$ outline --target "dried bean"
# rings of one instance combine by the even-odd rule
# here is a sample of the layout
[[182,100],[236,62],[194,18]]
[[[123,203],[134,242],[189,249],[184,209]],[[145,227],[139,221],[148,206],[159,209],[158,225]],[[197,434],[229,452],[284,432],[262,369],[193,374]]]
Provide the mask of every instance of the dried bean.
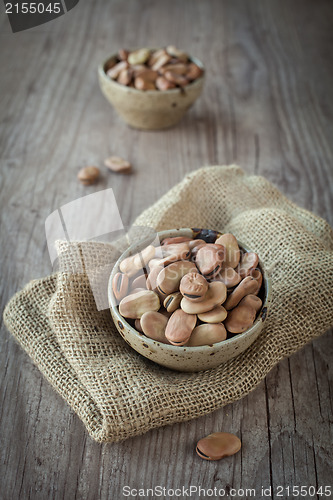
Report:
[[163,268],[163,267],[156,266],[156,267],[151,268],[151,269],[148,275],[146,284],[148,289],[153,290],[155,290],[157,287],[157,277],[160,272]]
[[166,47],[166,50],[169,55],[176,58],[180,61],[187,62],[188,60],[188,54],[187,54],[183,51],[179,50],[176,46],[172,45],[170,45]]
[[216,432],[218,433],[213,433],[199,440],[197,444],[196,451],[198,455],[202,458],[206,460],[217,460],[233,455],[238,452],[241,448],[241,442],[239,438],[233,434],[228,433]]
[[258,269],[254,269],[250,272],[250,276],[257,281],[258,285],[258,293],[260,290],[262,285],[262,281],[263,279],[261,271]]
[[166,71],[171,71],[180,75],[184,75],[187,74],[189,67],[187,64],[181,63],[177,63],[179,64],[169,64],[161,68],[160,72],[164,75]]
[[229,233],[225,233],[216,240],[215,244],[219,244],[224,246],[225,250],[224,263],[224,267],[229,267],[234,268],[238,265],[240,258],[240,251],[237,240],[233,234]]
[[222,264],[224,260],[224,247],[221,245],[206,244],[200,248],[197,252],[196,257],[196,264],[200,272],[207,278],[212,278],[218,274],[221,268]]
[[165,329],[168,322],[168,318],[161,313],[152,311],[148,311],[141,316],[140,323],[141,327],[146,336],[156,341],[164,343],[169,343],[165,336]]
[[157,71],[170,61],[171,57],[166,53],[162,54],[161,55],[151,67],[153,70]]
[[114,80],[117,79],[121,71],[128,68],[128,62],[126,61],[121,61],[113,66],[112,68],[107,71],[107,75],[112,79]]
[[190,63],[187,70],[186,75],[187,78],[192,81],[202,76],[203,72],[203,70],[198,66],[194,63]]
[[203,300],[200,302],[195,302],[191,301],[184,297],[181,302],[181,308],[189,314],[199,314],[210,311],[217,305],[223,304],[226,298],[227,294],[227,290],[225,285],[221,282],[213,282],[208,285],[208,290],[205,295]]
[[172,82],[168,80],[164,77],[162,76],[160,76],[156,79],[155,84],[157,89],[161,91],[164,91],[172,89],[176,87],[176,85]]
[[147,278],[145,274],[141,274],[143,275],[138,276],[132,280],[131,289],[140,288],[146,289],[147,287],[146,282]]
[[242,255],[238,270],[239,275],[243,278],[250,275],[252,271],[253,270],[257,267],[259,259],[258,255],[254,252],[247,252]]
[[207,345],[211,345],[223,341],[227,338],[227,333],[225,328],[222,323],[217,324],[205,323],[194,328],[188,341],[186,345],[190,347],[200,346]]
[[154,291],[147,290],[143,291],[140,291],[127,296],[122,299],[119,305],[119,310],[120,314],[126,318],[130,318],[135,319],[140,318],[145,312],[152,311],[157,311],[160,307],[160,300],[157,294]]
[[197,319],[196,314],[189,314],[185,313],[182,309],[177,309],[171,316],[168,321],[165,331],[165,335],[168,340],[171,344],[180,346],[185,344],[188,340],[195,326]]
[[129,53],[129,51],[125,49],[120,49],[118,53],[118,58],[121,60],[127,61]]
[[255,294],[258,290],[258,283],[255,279],[250,276],[248,276],[242,280],[232,292],[228,297],[224,305],[225,309],[228,310],[232,309],[237,306],[241,299],[246,295],[251,294]]
[[134,85],[137,90],[156,90],[156,87],[154,82],[148,79],[144,78],[144,76],[140,75],[141,76],[137,76],[134,81]]
[[190,272],[196,272],[196,268],[194,264],[190,262],[186,261],[179,261],[168,265],[168,266],[161,270],[157,278],[157,284],[159,291],[166,295],[174,292],[178,290],[180,281],[184,275]]
[[140,319],[135,319],[134,325],[135,323],[135,329],[142,333],[143,333],[142,327],[141,326]]
[[162,240],[161,245],[162,246],[173,244],[177,244],[186,242],[190,245],[193,240],[191,238],[187,237],[170,237]]
[[184,76],[180,74],[176,73],[172,71],[166,71],[164,75],[166,79],[172,83],[173,83],[180,86],[186,86],[189,82],[189,80]]
[[219,274],[214,278],[214,280],[221,281],[228,287],[226,288],[232,288],[238,284],[241,280],[241,278],[237,272],[231,267],[223,267]]
[[164,300],[163,304],[167,312],[174,312],[179,306],[182,298],[182,294],[179,292],[175,292],[173,293],[168,295]]
[[130,172],[132,167],[131,163],[128,161],[120,157],[116,156],[110,156],[104,160],[104,163],[106,167],[115,172],[126,173]]
[[179,289],[182,295],[188,299],[192,301],[196,301],[198,302],[202,301],[208,289],[208,283],[206,279],[198,273],[194,272],[192,273],[188,273],[181,279]]
[[149,59],[150,55],[150,50],[145,48],[144,48],[131,52],[128,56],[128,63],[132,65],[143,64]]
[[261,308],[262,304],[261,299],[254,295],[246,295],[240,302],[237,307],[230,311],[227,318],[225,322],[225,328],[232,333],[242,333],[252,326],[256,316],[257,311]]
[[226,318],[228,313],[224,307],[220,305],[217,305],[211,310],[210,311],[198,314],[198,317],[202,322],[207,323],[219,323],[223,322]]
[[204,240],[200,239],[194,239],[189,242],[189,246],[190,250],[193,250],[195,247],[200,246],[206,245],[206,242]]
[[94,183],[95,183],[99,176],[100,172],[99,168],[94,166],[89,166],[81,169],[78,174],[78,178],[82,184],[86,185],[90,185]]
[[131,83],[133,75],[133,73],[132,69],[128,68],[127,69],[123,69],[119,74],[117,78],[117,82],[120,84],[127,86]]
[[129,280],[128,276],[122,273],[118,272],[113,278],[112,283],[112,288],[114,295],[117,300],[121,300],[127,294],[128,290]]

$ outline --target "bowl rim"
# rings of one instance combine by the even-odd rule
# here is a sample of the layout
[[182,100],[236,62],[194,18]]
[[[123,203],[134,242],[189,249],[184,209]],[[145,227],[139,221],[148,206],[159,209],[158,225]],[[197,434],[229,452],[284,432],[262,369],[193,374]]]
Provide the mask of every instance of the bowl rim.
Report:
[[117,56],[117,53],[111,55],[105,59],[98,66],[98,72],[102,79],[112,85],[119,90],[124,91],[136,93],[140,95],[144,94],[150,95],[154,95],[173,94],[178,95],[184,93],[185,89],[192,88],[201,84],[205,78],[206,70],[202,62],[197,58],[193,56],[189,56],[190,61],[196,64],[203,70],[203,74],[198,78],[187,85],[183,87],[178,87],[173,89],[163,90],[140,90],[135,88],[120,84],[116,81],[108,77],[104,69],[107,62],[111,59]]
[[[269,309],[271,297],[271,280],[267,275],[267,273],[260,258],[258,264],[261,269],[263,276],[263,283],[265,287],[264,299],[260,310],[252,326],[242,333],[234,335],[233,337],[213,344],[209,344],[201,346],[177,346],[170,344],[165,344],[152,339],[137,331],[119,312],[113,292],[112,287],[112,281],[114,276],[119,270],[119,263],[128,256],[133,254],[133,250],[137,253],[139,248],[143,249],[145,244],[152,241],[152,237],[147,237],[131,245],[121,255],[116,262],[111,272],[108,282],[108,299],[110,312],[115,314],[119,321],[123,322],[138,339],[144,338],[145,342],[153,348],[157,344],[163,346],[167,351],[179,353],[180,349],[192,352],[197,352],[200,350],[210,350],[213,348],[218,350],[224,346],[233,344],[250,335],[258,327],[259,323],[263,323],[267,316]],[[179,236],[185,230],[188,234],[190,230],[193,235],[194,228],[176,228],[168,230],[156,231],[156,235],[167,237],[170,232],[179,232]],[[247,252],[252,250],[237,239],[239,246]],[[220,235],[227,233],[216,231]],[[207,228],[199,228],[201,230]],[[119,325],[115,325],[117,329]],[[194,229],[197,233],[197,228]]]

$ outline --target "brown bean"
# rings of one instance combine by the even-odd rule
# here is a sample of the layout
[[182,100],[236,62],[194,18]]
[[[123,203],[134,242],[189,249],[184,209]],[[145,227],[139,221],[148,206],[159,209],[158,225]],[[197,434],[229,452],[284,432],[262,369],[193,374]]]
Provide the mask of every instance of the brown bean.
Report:
[[237,271],[238,271],[239,275],[243,278],[250,275],[252,270],[253,270],[257,267],[259,259],[258,255],[254,252],[247,252],[242,255],[240,263]]
[[258,290],[257,294],[260,290],[262,285],[262,281],[263,279],[261,271],[258,269],[254,269],[250,272],[250,276],[256,280],[258,284]]
[[188,65],[183,63],[180,63],[176,64],[169,64],[161,68],[160,72],[164,75],[166,71],[171,71],[178,74],[183,75],[187,74],[188,70]]
[[117,300],[121,300],[127,293],[128,290],[129,280],[128,276],[120,272],[119,272],[114,275],[112,282],[112,288],[114,295]]
[[189,82],[189,80],[184,76],[171,71],[166,71],[164,75],[166,79],[175,84],[181,86],[186,86]]
[[227,333],[225,328],[222,323],[214,324],[208,323],[204,323],[194,328],[189,339],[186,345],[190,347],[200,346],[207,345],[211,345],[223,341],[227,338]]
[[179,236],[181,237],[169,237],[162,240],[161,245],[162,246],[181,243],[188,242],[189,246],[192,241],[193,241],[191,238],[187,237]]
[[147,278],[145,274],[142,274],[133,279],[133,280],[131,284],[131,289],[140,288],[146,289],[147,288],[146,284]]
[[128,86],[131,82],[132,81],[133,73],[132,69],[128,68],[127,69],[123,69],[119,74],[117,78],[117,82],[122,85]]
[[134,294],[138,292],[144,291],[148,290],[146,288],[138,287],[134,288],[132,288],[128,291],[127,295]]
[[224,307],[220,305],[216,305],[212,310],[202,313],[198,314],[198,317],[202,322],[207,323],[219,323],[223,322],[226,318],[228,313]]
[[140,269],[143,269],[150,260],[154,258],[155,254],[155,247],[152,245],[150,245],[144,249],[140,252],[132,256],[130,256],[121,261],[119,267],[122,272],[127,274],[130,278],[136,275]]
[[237,272],[231,267],[223,267],[219,274],[213,278],[215,279],[213,280],[222,281],[227,287],[228,288],[232,288],[238,284],[241,280],[241,278]]
[[227,295],[227,291],[226,286],[221,282],[217,281],[209,284],[208,289],[202,301],[198,302],[189,301],[185,296],[182,300],[180,305],[183,310],[189,314],[199,314],[210,311],[217,305],[223,304],[225,300]]
[[149,59],[147,63],[149,67],[151,67],[159,60],[162,55],[166,55],[167,54],[165,49],[159,49],[157,50],[152,52]]
[[199,248],[197,252],[195,261],[197,266],[199,270],[205,277],[210,279],[217,275],[220,272],[222,264],[224,260],[224,246],[220,245],[207,244]]
[[148,311],[141,316],[140,323],[142,329],[146,336],[156,341],[169,344],[169,342],[165,335],[165,329],[168,322],[168,318],[162,314],[158,312],[152,311]]
[[135,76],[134,85],[137,90],[156,90],[156,87],[154,82],[148,79],[145,79],[144,76],[141,75],[136,77]]
[[241,448],[241,442],[239,438],[233,434],[228,433],[216,432],[218,433],[213,433],[199,440],[197,444],[196,451],[198,455],[202,458],[206,460],[217,460],[233,455],[238,452]]
[[118,52],[118,58],[123,61],[127,61],[129,53],[129,51],[125,49],[120,49]]
[[157,287],[157,283],[156,283],[158,275],[163,268],[164,267],[158,266],[151,268],[147,278],[147,283],[146,281],[147,288],[151,290],[155,290]]
[[143,78],[148,81],[155,82],[158,76],[159,76],[158,72],[147,68],[145,68],[145,70],[140,72],[140,74],[135,76],[139,76]]
[[85,185],[90,185],[96,182],[99,176],[100,172],[99,168],[94,166],[88,166],[83,168],[79,171],[78,176],[77,176],[81,183]]
[[[149,268],[152,269],[155,267],[165,267],[170,264],[177,261],[189,259],[190,253],[188,249],[187,250],[182,248],[177,249],[175,248],[172,252],[171,248],[170,248],[170,252],[162,252],[165,257],[159,259],[159,258],[152,259],[149,263]],[[157,254],[161,254],[160,248],[159,250],[158,246],[156,250]],[[166,248],[173,246],[173,244],[165,247]],[[174,245],[175,246],[179,245]]]
[[135,319],[135,329],[142,333],[143,333],[143,331],[141,326],[140,319]]
[[189,259],[190,255],[190,251],[189,247],[188,242],[181,242],[183,243],[170,244],[161,246],[156,248],[155,255],[157,257],[159,256],[163,258],[167,256],[173,256],[175,261],[176,260],[185,260]]
[[192,250],[199,245],[201,246],[206,245],[206,242],[204,240],[200,239],[195,239],[190,241],[189,242],[189,246],[190,250]]
[[203,70],[198,66],[194,63],[190,63],[187,70],[186,75],[187,78],[192,81],[202,76],[203,72]]
[[239,264],[240,258],[240,251],[237,240],[233,234],[229,233],[225,233],[216,240],[215,244],[219,244],[224,246],[225,250],[224,263],[224,267],[228,267],[235,268]]
[[262,306],[262,301],[259,297],[255,296],[257,295],[249,294],[242,299],[239,304],[241,306],[245,306],[252,307],[256,312],[257,313],[260,309]]
[[170,61],[171,58],[169,54],[165,53],[164,53],[160,55],[152,65],[151,68],[155,71],[159,70],[161,68]]
[[186,274],[190,272],[195,272],[196,268],[194,264],[188,261],[177,261],[169,265],[161,270],[157,278],[157,287],[163,294],[168,295],[178,290],[180,281],[182,277]]
[[160,300],[157,294],[153,291],[148,290],[144,290],[127,296],[122,299],[119,305],[119,311],[122,316],[126,318],[136,319],[141,317],[145,312],[150,311],[157,311],[160,307]]
[[172,89],[176,87],[176,85],[162,76],[158,76],[155,82],[156,88],[161,91],[164,91]]
[[194,272],[195,273],[188,273],[181,279],[179,289],[182,295],[188,299],[192,301],[198,301],[196,302],[202,301],[208,289],[208,284],[207,280],[203,276],[198,273]]
[[128,63],[132,65],[143,64],[149,59],[150,55],[151,54],[149,49],[145,48],[142,48],[132,52],[128,55]]
[[240,302],[237,307],[230,311],[225,322],[225,326],[229,332],[234,333],[242,333],[252,326],[255,319],[257,311],[261,308],[262,302],[257,296],[253,295],[246,295]]
[[131,171],[132,167],[131,163],[123,158],[122,158],[118,156],[110,156],[104,160],[104,163],[106,167],[115,172],[124,173],[128,173]]
[[132,65],[131,68],[133,70],[133,74],[135,78],[136,77],[142,74],[142,73],[147,71],[147,66],[143,64],[140,64],[136,65]]
[[171,316],[168,321],[165,331],[165,335],[168,340],[172,345],[176,345],[180,346],[185,344],[188,340],[195,326],[197,319],[196,315],[192,314],[186,314],[182,309],[177,309]]
[[167,312],[174,312],[179,306],[182,298],[182,294],[179,292],[175,292],[171,294],[170,294],[166,297],[165,298],[163,304]]
[[115,65],[110,69],[107,71],[107,75],[112,79],[114,80],[117,79],[121,71],[128,68],[128,66],[129,66],[127,61],[121,61]]
[[258,283],[255,279],[250,276],[248,276],[242,280],[232,292],[228,297],[224,305],[226,310],[230,310],[237,306],[241,299],[246,295],[251,294],[255,294],[258,290]]
[[183,51],[178,49],[177,47],[173,45],[170,45],[166,47],[166,50],[169,55],[178,59],[179,61],[186,62],[188,61],[188,54]]

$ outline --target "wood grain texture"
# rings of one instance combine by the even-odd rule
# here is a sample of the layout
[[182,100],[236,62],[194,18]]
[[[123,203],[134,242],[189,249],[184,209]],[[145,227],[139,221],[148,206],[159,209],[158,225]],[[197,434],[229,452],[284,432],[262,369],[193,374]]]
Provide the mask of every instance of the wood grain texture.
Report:
[[[129,226],[136,216],[188,173],[204,165],[237,163],[249,173],[263,174],[295,202],[333,223],[333,58],[333,3],[325,0],[265,1],[218,0],[200,1],[100,0],[92,2],[82,0],[70,13],[46,25],[13,35],[1,9],[0,169],[1,223],[0,282],[1,312],[8,299],[28,281],[51,272],[44,233],[44,220],[53,210],[88,193],[112,187],[125,225]],[[332,332],[329,332],[274,368],[256,390],[236,403],[195,421],[162,428],[118,444],[100,445],[90,440],[76,415],[49,385],[1,324],[1,397],[0,497],[4,499],[121,499],[124,484],[136,488],[160,485],[171,488],[194,485],[210,488],[255,488],[259,499],[262,486],[275,488],[270,498],[276,499],[277,485],[332,486],[333,405]],[[128,128],[115,114],[99,91],[96,69],[99,62],[120,47],[160,46],[173,42],[206,62],[207,79],[203,95],[177,127],[163,132],[143,132]],[[240,453],[222,462],[203,462],[194,452],[197,439],[218,429],[237,433],[244,443]],[[78,169],[88,164],[103,165],[103,159],[113,153],[131,160],[136,170],[132,176],[115,175],[105,169],[97,186],[83,187],[76,180]]]

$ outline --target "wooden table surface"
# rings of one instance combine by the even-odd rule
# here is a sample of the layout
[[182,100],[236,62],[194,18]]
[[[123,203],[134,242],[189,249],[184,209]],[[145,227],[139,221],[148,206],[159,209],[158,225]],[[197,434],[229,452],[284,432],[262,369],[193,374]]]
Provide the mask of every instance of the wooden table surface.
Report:
[[[290,199],[333,223],[332,171],[333,141],[333,4],[329,1],[188,1],[81,1],[70,13],[48,24],[12,35],[3,7],[1,11],[1,95],[0,178],[1,208],[1,311],[9,298],[30,280],[52,272],[43,229],[46,216],[65,203],[112,186],[125,226],[189,172],[205,165],[237,163],[248,172],[263,175],[283,191]],[[0,499],[121,499],[124,485],[134,488],[195,486],[224,488],[229,498],[251,498],[251,492],[241,491],[255,487],[256,498],[289,498],[287,487],[332,486],[333,386],[331,331],[274,368],[256,390],[240,401],[191,422],[161,428],[120,443],[99,445],[91,440],[78,417],[48,383],[1,324],[1,447]],[[116,115],[99,91],[96,72],[98,62],[122,46],[161,46],[171,43],[186,49],[206,63],[207,79],[203,94],[178,127],[166,131],[144,132],[128,128]],[[222,462],[204,462],[193,451],[197,439],[215,430],[233,431],[243,439],[242,452]],[[136,169],[131,176],[113,174],[103,168],[103,159],[113,153],[129,159]],[[77,170],[90,163],[102,166],[102,179],[95,186],[85,187],[76,182]],[[303,489],[303,498],[329,498],[316,493]],[[274,489],[263,497],[261,487]]]

